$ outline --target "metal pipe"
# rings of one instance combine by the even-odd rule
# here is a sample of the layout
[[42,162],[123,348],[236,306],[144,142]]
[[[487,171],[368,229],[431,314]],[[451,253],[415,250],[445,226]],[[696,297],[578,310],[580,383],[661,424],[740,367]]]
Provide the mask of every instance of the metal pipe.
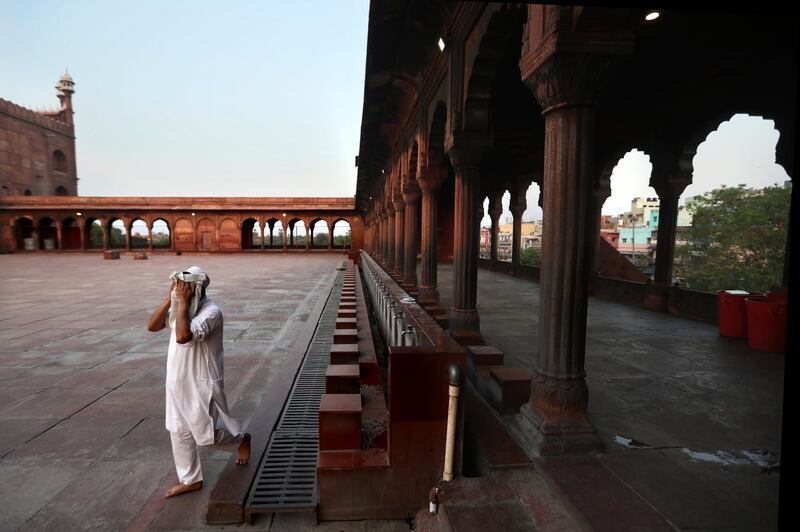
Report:
[[457,421],[458,401],[462,379],[462,373],[461,366],[455,363],[450,365],[449,370],[449,398],[446,437],[445,459],[444,464],[443,481],[450,481],[453,477],[453,462]]

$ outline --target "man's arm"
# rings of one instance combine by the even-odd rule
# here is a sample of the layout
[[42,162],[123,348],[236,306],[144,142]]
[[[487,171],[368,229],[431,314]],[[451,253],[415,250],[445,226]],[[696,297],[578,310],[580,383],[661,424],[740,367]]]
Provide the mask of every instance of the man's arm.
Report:
[[153,332],[157,332],[164,329],[167,325],[167,316],[171,303],[171,292],[175,285],[174,281],[170,287],[170,291],[164,301],[152,314],[149,319],[148,326],[148,331]]
[[189,343],[193,338],[190,326],[189,308],[194,292],[192,284],[181,281],[177,281],[176,292],[178,299],[175,330],[176,328],[176,341],[181,344]]

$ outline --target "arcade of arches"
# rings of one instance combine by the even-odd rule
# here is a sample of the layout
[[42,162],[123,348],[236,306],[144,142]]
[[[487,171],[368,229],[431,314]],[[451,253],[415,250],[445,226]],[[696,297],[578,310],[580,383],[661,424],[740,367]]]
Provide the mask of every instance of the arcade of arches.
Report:
[[[692,163],[698,144],[722,122],[739,112],[772,120],[780,133],[775,161],[793,176],[798,35],[792,21],[770,16],[756,24],[750,16],[725,13],[668,12],[649,22],[645,9],[615,9],[575,6],[462,3],[401,1],[403,9],[372,3],[367,68],[356,203],[365,213],[365,249],[407,286],[418,288],[420,301],[438,302],[441,290],[452,291],[448,329],[465,345],[482,342],[477,300],[478,266],[488,266],[539,279],[538,354],[527,411],[528,425],[547,433],[543,447],[568,449],[571,441],[589,449],[595,432],[586,414],[588,395],[584,372],[587,304],[589,294],[712,321],[716,320],[716,295],[683,290],[672,282],[678,200],[692,180]],[[616,162],[634,146],[648,153],[653,167],[650,183],[661,202],[653,280],[646,278],[599,238],[600,209],[610,193],[609,177]],[[519,265],[521,216],[526,209],[526,191],[534,182],[538,187],[543,226],[540,268]],[[511,266],[497,262],[497,228],[504,191],[509,191],[514,225]],[[479,226],[485,197],[492,222],[491,260],[479,257]],[[437,261],[452,260],[452,287],[438,285]],[[614,279],[598,274],[604,271],[614,272]]]
[[[5,197],[0,200],[0,248],[4,251],[90,251],[110,249],[129,250],[205,252],[316,250],[356,250],[360,248],[363,232],[361,218],[353,212],[353,200],[346,198],[294,198],[288,199],[260,198],[237,202],[237,198],[204,198],[200,200],[187,198]],[[310,236],[306,236],[305,227],[311,227]]]

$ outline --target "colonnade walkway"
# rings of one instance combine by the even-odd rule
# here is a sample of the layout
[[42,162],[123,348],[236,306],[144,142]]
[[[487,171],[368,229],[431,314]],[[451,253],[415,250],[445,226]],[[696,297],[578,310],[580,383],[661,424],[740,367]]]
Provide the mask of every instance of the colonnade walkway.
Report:
[[[572,503],[596,526],[605,514],[613,530],[614,513],[626,511],[624,507],[608,508],[615,494],[604,492],[604,474],[622,487],[623,495],[642,500],[674,528],[775,530],[777,521],[779,473],[775,467],[762,467],[779,460],[783,387],[784,355],[750,350],[745,340],[720,337],[716,326],[590,297],[588,308],[586,367],[589,396],[588,413],[604,443],[604,452],[589,456],[566,456],[536,460],[558,475],[552,475]],[[539,284],[483,269],[479,270],[477,306],[484,340],[505,352],[506,365],[534,369],[538,350]],[[449,308],[452,298],[452,264],[439,264],[438,281],[442,307]]]

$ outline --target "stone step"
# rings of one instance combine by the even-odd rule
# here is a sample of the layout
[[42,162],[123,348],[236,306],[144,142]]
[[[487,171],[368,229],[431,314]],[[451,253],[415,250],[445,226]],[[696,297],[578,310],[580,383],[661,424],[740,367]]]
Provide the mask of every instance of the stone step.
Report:
[[503,352],[493,346],[483,345],[477,345],[475,346],[467,346],[468,363],[471,363],[475,366],[502,366],[504,363],[504,356]]
[[361,397],[360,393],[346,394],[322,394],[319,410],[319,450],[336,450],[361,449],[361,416],[362,410]]
[[494,397],[494,405],[500,414],[512,414],[518,412],[521,406],[530,400],[531,384],[531,372],[528,368],[500,367],[489,367],[489,373],[492,380],[499,388],[499,397]]
[[333,340],[334,344],[352,344],[358,342],[358,335],[357,329],[337,329],[334,331]]
[[338,317],[341,318],[348,318],[352,317],[355,318],[357,314],[357,313],[356,309],[339,309],[338,313]]
[[463,346],[470,346],[483,345],[483,339],[479,332],[471,331],[451,332],[451,336],[458,342]]
[[348,309],[355,309],[356,307],[356,303],[357,302],[354,301],[350,302],[340,302],[339,306],[339,310]]
[[335,329],[356,329],[357,325],[357,319],[354,315],[353,317],[340,317],[336,319]]
[[116,260],[120,259],[120,251],[116,250],[105,250],[103,253],[103,259],[106,260]]
[[326,393],[331,394],[349,394],[360,393],[360,366],[357,364],[332,364],[327,367],[325,379],[326,385]]
[[330,347],[330,364],[355,364],[359,362],[359,351],[357,343],[352,343],[348,344],[335,344]]

